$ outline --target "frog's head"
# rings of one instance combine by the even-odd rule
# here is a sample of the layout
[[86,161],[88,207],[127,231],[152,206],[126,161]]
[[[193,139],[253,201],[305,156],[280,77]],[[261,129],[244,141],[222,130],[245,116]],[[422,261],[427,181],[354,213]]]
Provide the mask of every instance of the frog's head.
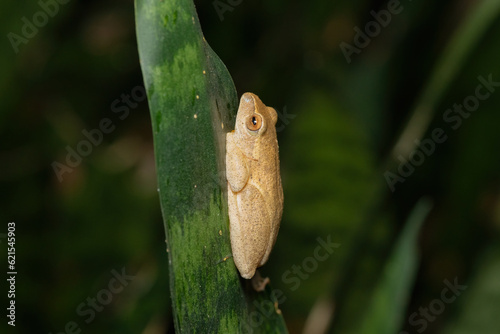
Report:
[[276,111],[272,108],[265,105],[255,94],[248,92],[242,95],[236,120],[235,130],[237,134],[248,140],[254,140],[265,135],[266,131],[273,131],[278,118]]

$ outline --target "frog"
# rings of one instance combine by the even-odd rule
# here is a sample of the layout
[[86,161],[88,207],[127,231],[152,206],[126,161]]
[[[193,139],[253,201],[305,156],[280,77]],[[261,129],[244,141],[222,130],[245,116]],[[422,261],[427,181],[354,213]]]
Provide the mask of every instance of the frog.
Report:
[[279,116],[274,108],[266,106],[257,95],[247,92],[242,95],[236,117],[234,130],[226,134],[226,167],[229,225],[231,246],[234,262],[241,276],[246,279],[251,279],[258,268],[266,263],[275,244],[282,216],[284,199],[280,171],[279,149],[277,140],[276,125]]

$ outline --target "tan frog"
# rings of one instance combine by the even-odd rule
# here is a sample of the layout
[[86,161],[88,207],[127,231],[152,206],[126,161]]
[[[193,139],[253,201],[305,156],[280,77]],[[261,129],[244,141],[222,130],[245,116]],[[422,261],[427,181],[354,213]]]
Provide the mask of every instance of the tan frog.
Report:
[[228,183],[228,196],[231,245],[235,264],[243,278],[249,279],[253,277],[257,268],[267,261],[277,236],[283,209],[283,193],[280,172],[278,145],[275,126],[278,118],[276,111],[272,108],[265,106],[256,94],[246,93],[242,95],[236,119],[235,130],[226,135],[226,171]]

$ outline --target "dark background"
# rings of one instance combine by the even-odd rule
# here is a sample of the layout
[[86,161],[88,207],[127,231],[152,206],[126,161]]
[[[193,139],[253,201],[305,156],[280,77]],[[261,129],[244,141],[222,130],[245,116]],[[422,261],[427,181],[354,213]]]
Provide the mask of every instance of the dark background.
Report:
[[[388,170],[397,173],[399,161],[389,155],[436,70],[451,38],[468,38],[458,33],[480,1],[401,1],[402,11],[348,62],[339,47],[342,42],[353,44],[355,26],[363,29],[373,18],[370,12],[388,8],[384,1],[270,1],[234,1],[229,10],[219,14],[212,1],[196,1],[204,36],[231,72],[239,95],[250,90],[282,114],[278,124],[285,207],[280,235],[268,264],[262,270],[277,288],[284,290],[287,299],[281,306],[290,333],[301,333],[312,308],[325,300],[336,301],[334,325],[350,327],[375,286],[396,239],[418,200],[425,197],[433,203],[419,238],[421,259],[402,329],[414,334],[423,327],[409,324],[409,316],[440,296],[445,280],[466,284],[468,289],[425,327],[426,333],[495,333],[500,307],[500,187],[500,115],[498,111],[500,92],[494,92],[455,130],[442,118],[445,111],[474,93],[480,76],[500,81],[500,22],[496,11],[492,21],[469,45],[466,59],[453,73],[452,80],[439,85],[429,124],[421,126],[424,138],[431,138],[432,129],[443,128],[448,138],[391,193],[383,174]],[[157,193],[150,120],[147,101],[126,97],[143,85],[137,51],[133,1],[72,1],[62,5],[32,36],[13,48],[8,33],[22,34],[23,16],[30,21],[42,8],[37,1],[1,2],[0,74],[0,216],[2,253],[7,254],[7,222],[16,222],[16,326],[8,332],[60,333],[72,321],[86,333],[173,333],[163,226]],[[282,275],[314,252],[318,239],[329,237],[341,247],[293,290]],[[65,163],[67,153],[86,139],[82,131],[98,129],[103,118],[109,118],[114,127],[91,152],[59,179],[53,168],[54,162]],[[104,292],[118,271],[134,277],[119,292],[109,295]],[[82,313],[96,296],[110,296],[109,303],[95,312]],[[8,267],[2,254],[2,269]]]

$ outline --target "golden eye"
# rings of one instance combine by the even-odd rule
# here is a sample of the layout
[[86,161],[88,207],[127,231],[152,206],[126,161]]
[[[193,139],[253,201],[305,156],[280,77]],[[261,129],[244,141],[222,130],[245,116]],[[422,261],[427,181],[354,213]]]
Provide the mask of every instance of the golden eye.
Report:
[[254,114],[248,118],[246,124],[247,128],[252,131],[256,131],[260,129],[262,125],[262,120],[261,116],[257,114]]

